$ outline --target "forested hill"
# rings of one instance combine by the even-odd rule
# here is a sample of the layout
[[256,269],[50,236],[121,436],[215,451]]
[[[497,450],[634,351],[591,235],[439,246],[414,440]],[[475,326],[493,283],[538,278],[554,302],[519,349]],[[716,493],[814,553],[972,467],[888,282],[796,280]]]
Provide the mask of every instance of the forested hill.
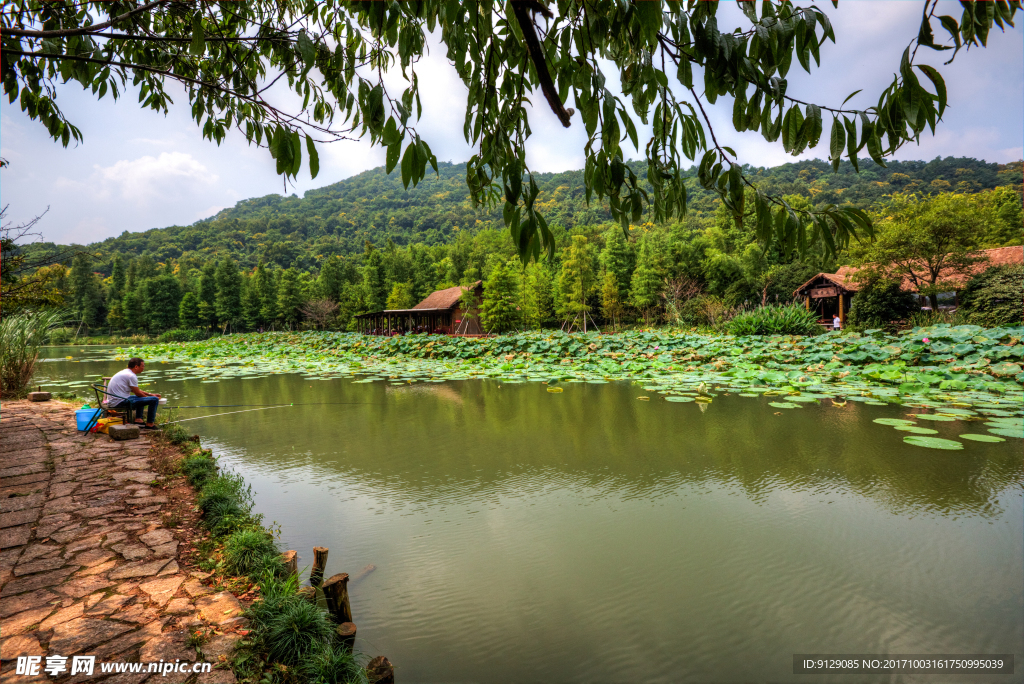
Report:
[[[499,208],[475,207],[470,201],[465,181],[465,164],[440,163],[438,176],[430,175],[416,187],[403,188],[399,174],[386,175],[381,167],[306,193],[304,197],[272,195],[241,201],[234,207],[192,225],[125,233],[87,247],[97,257],[96,270],[107,274],[113,255],[149,256],[159,262],[174,260],[200,261],[229,254],[243,266],[253,267],[261,260],[270,265],[312,270],[324,256],[361,253],[367,240],[379,245],[389,238],[398,245],[414,243],[439,244],[456,240],[460,232],[476,233],[481,228],[504,228]],[[969,158],[938,158],[932,161],[890,162],[886,169],[862,160],[859,174],[845,161],[836,174],[824,161],[803,161],[770,168],[747,168],[752,180],[767,191],[805,196],[812,204],[849,202],[867,208],[893,191],[910,190],[928,194],[951,191],[975,192],[1001,186],[1022,187],[1022,163],[994,164]],[[536,176],[542,192],[538,200],[550,224],[570,229],[579,224],[601,224],[610,218],[601,202],[586,203],[582,170]],[[714,195],[700,188],[695,179],[688,182],[691,215],[698,220],[711,217],[715,209]],[[634,164],[638,175],[645,176],[646,166]]]

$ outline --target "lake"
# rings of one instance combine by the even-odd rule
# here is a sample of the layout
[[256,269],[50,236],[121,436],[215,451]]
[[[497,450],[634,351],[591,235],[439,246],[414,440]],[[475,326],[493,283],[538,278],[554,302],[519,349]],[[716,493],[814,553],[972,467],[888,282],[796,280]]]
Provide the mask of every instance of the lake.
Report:
[[[907,407],[822,402],[779,411],[764,397],[753,399],[722,393],[710,404],[671,403],[628,382],[562,384],[562,394],[547,393],[543,384],[476,380],[405,384],[355,384],[349,379],[312,380],[297,374],[209,381],[163,377],[175,364],[151,363],[140,379],[175,405],[294,404],[283,408],[232,407],[176,410],[178,419],[226,413],[182,423],[254,487],[256,510],[282,526],[281,548],[298,550],[301,566],[311,563],[313,545],[330,547],[327,574],[377,569],[349,587],[361,652],[388,655],[402,682],[823,681],[934,681],[934,676],[793,675],[794,653],[900,654],[1014,653],[1018,674],[1024,666],[1024,471],[1020,440],[966,444],[962,451],[933,450],[904,444],[905,433],[871,422],[877,418],[905,418]],[[109,360],[110,349],[47,348],[39,378],[74,380],[113,373],[125,364]],[[931,424],[945,438],[971,431],[971,423],[956,421]],[[972,681],[1021,681],[1019,675],[971,676]]]

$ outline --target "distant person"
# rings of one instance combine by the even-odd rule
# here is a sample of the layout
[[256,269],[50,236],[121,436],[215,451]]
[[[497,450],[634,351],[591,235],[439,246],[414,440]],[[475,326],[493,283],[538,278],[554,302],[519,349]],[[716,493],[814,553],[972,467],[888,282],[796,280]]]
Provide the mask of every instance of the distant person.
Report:
[[[136,414],[135,423],[142,425],[146,429],[156,429],[155,418],[157,409],[161,395],[143,391],[139,389],[137,376],[145,370],[145,364],[142,358],[134,357],[128,360],[127,368],[116,373],[110,380],[107,387],[108,396],[105,401],[107,408],[126,408],[130,406]],[[148,413],[144,422],[141,415],[143,406],[147,408]]]
[[833,319],[833,330],[837,331],[841,329],[841,320],[839,316],[835,315]]

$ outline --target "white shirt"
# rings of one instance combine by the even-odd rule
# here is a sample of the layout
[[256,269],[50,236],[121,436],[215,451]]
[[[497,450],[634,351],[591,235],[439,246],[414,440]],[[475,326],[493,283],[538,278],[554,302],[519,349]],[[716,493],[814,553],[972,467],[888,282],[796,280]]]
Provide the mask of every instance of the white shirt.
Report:
[[841,320],[838,316],[833,318],[833,325],[834,329],[839,329],[841,326]]
[[112,396],[106,397],[104,402],[109,406],[117,406],[125,399],[134,395],[130,388],[138,388],[138,379],[136,374],[129,369],[124,369],[115,374],[108,383],[106,392]]

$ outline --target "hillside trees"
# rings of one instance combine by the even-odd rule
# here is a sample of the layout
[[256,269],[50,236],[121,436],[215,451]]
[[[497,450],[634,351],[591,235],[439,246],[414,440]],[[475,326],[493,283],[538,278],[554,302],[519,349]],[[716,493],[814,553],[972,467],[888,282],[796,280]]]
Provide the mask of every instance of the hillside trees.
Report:
[[[488,2],[338,3],[311,8],[299,0],[205,3],[187,10],[175,3],[42,3],[14,0],[0,16],[0,74],[5,94],[65,146],[83,137],[56,99],[56,83],[73,79],[98,97],[123,95],[130,77],[139,86],[141,106],[166,113],[172,104],[167,89],[171,82],[184,89],[192,115],[204,137],[219,144],[233,127],[251,143],[266,147],[284,178],[295,178],[306,156],[311,177],[319,173],[317,143],[360,137],[386,148],[386,170],[399,169],[404,185],[417,184],[438,161],[416,127],[421,112],[415,66],[428,49],[427,32],[437,35],[468,93],[464,134],[477,151],[469,161],[465,180],[475,202],[503,201],[502,217],[517,252],[524,260],[555,252],[555,238],[537,204],[539,189],[525,152],[530,131],[528,102],[545,104],[563,126],[581,125],[587,132],[584,180],[587,197],[606,198],[612,219],[624,228],[648,210],[657,224],[681,217],[687,209],[684,168],[697,161],[700,185],[717,195],[738,220],[752,211],[762,242],[807,245],[819,239],[831,254],[871,228],[867,216],[848,204],[797,211],[776,194],[758,191],[750,208],[744,199],[748,172],[733,150],[719,145],[706,109],[731,105],[733,129],[755,131],[793,155],[819,144],[825,129],[833,165],[845,157],[856,167],[863,153],[878,163],[938,124],[947,105],[946,87],[938,68],[922,62],[931,49],[956,57],[961,47],[985,47],[992,27],[1009,28],[1021,2],[964,2],[961,17],[935,18],[926,3],[920,25],[906,29],[911,41],[882,92],[868,94],[869,109],[845,103],[803,103],[787,93],[787,76],[794,65],[809,73],[819,66],[821,45],[837,37],[828,16],[814,6],[798,7],[787,2],[741,3],[741,25],[719,27],[718,3],[566,2],[551,6],[518,0],[502,5]],[[302,99],[302,106],[282,111],[260,95],[269,82],[278,82]],[[625,138],[644,153],[648,189],[626,160],[620,143]],[[635,119],[653,124],[652,137],[641,145]],[[383,87],[387,68],[406,79],[404,86]],[[615,81],[621,84],[621,99],[604,86]],[[703,83],[694,83],[694,66],[703,71]]]

